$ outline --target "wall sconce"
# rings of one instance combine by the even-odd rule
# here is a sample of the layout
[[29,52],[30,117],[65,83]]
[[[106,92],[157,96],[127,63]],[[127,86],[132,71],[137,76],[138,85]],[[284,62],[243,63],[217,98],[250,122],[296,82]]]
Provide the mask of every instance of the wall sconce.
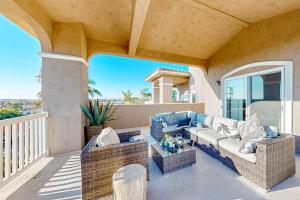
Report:
[[216,81],[216,82],[219,87],[221,85],[221,81],[219,80]]

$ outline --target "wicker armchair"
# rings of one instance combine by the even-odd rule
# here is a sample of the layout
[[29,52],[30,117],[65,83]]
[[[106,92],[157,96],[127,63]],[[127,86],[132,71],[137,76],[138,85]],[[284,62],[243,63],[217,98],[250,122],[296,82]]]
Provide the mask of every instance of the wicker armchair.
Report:
[[149,180],[149,169],[148,146],[148,142],[144,140],[132,143],[128,142],[129,138],[135,135],[140,135],[140,131],[134,130],[130,130],[126,132],[119,132],[118,134],[121,142],[120,144],[110,145],[103,147],[98,147],[96,143],[97,135],[92,137],[92,138],[84,148],[81,154],[82,185],[82,199],[86,200],[97,199],[107,196],[111,195],[113,191],[112,188],[112,177],[113,173],[117,171],[120,167],[131,164],[137,163],[143,165],[147,170]]

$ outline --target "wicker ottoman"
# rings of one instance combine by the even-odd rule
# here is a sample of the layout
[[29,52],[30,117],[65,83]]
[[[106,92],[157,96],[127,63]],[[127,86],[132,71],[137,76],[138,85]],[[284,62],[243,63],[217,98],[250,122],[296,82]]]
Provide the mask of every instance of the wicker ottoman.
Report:
[[113,181],[112,179],[113,184],[114,198],[116,200],[146,200],[147,175],[147,172],[145,167],[141,165],[137,164],[133,164],[122,167],[113,174]]

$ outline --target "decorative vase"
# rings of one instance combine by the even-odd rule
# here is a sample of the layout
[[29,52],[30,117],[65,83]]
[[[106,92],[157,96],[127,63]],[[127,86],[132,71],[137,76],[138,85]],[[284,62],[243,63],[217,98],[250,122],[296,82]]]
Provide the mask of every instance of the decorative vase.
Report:
[[100,134],[103,128],[103,126],[89,126],[87,127],[86,128],[86,143],[95,135]]

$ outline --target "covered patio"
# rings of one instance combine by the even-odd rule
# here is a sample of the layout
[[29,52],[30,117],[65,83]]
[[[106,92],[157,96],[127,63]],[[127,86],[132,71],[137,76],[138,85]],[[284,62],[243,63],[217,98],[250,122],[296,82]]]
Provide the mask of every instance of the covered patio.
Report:
[[[149,117],[161,112],[185,111],[190,110],[216,116],[246,120],[253,112],[250,107],[254,109],[265,124],[276,126],[280,132],[293,135],[296,141],[296,153],[300,152],[300,125],[298,121],[300,114],[300,56],[300,1],[296,0],[235,1],[195,0],[117,0],[111,1],[85,0],[0,0],[0,13],[8,18],[40,41],[42,51],[40,55],[42,60],[42,107],[43,113],[0,122],[0,138],[6,145],[0,145],[0,163],[5,162],[5,166],[0,165],[0,171],[5,171],[0,176],[0,194],[11,199],[81,199],[81,174],[79,155],[84,145],[84,133],[85,119],[78,105],[87,104],[88,98],[88,62],[94,54],[109,54],[134,58],[182,64],[189,66],[191,75],[190,86],[197,94],[197,103],[167,104],[162,100],[159,104],[120,106],[117,113],[121,118],[107,125],[117,129],[149,126]],[[148,184],[147,195],[149,199],[159,199],[163,197],[175,199],[187,198],[198,199],[202,197],[206,199],[296,199],[300,193],[299,156],[296,154],[297,174],[275,187],[271,192],[261,193],[256,186],[201,151],[197,148],[197,164],[163,177],[151,160],[150,168],[151,180]],[[149,142],[153,141],[149,134],[149,128],[143,128],[142,132]]]
[[[193,200],[200,199],[214,200],[223,199],[237,199],[254,200],[258,199],[265,200],[295,200],[299,194],[300,184],[299,165],[300,167],[300,157],[296,156],[297,174],[277,186],[270,192],[266,193],[261,190],[254,184],[245,178],[239,175],[202,151],[197,149],[197,161],[196,165],[162,176],[161,172],[152,160],[150,162],[150,181],[148,184],[147,199],[151,200],[160,199],[172,199],[176,200],[185,199],[189,199]],[[14,200],[30,199],[35,200],[58,199],[81,199],[80,153],[79,151],[67,154],[46,158],[39,164],[42,169],[34,175],[35,176],[19,189],[12,193],[7,199]],[[150,142],[150,144],[155,142],[149,134],[149,127],[141,127],[142,133]],[[11,191],[6,191],[0,195],[4,199]],[[25,175],[24,179],[28,178]],[[47,164],[44,168],[45,162]]]

